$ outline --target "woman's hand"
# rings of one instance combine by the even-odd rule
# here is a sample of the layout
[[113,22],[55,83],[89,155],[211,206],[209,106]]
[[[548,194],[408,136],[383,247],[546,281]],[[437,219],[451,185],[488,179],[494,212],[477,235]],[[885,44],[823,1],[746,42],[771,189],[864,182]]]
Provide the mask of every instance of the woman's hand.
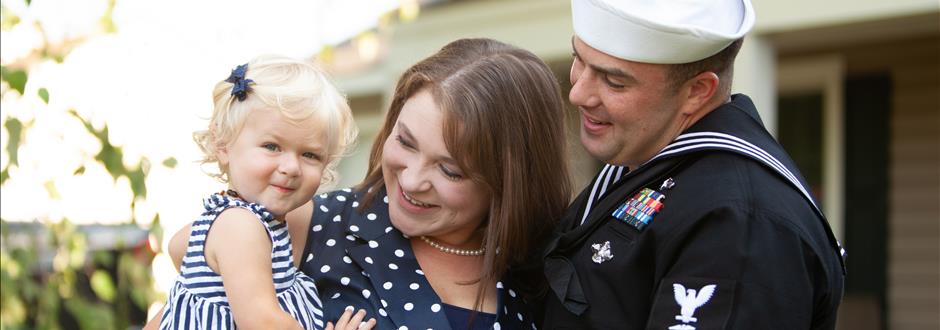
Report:
[[366,329],[371,329],[375,326],[376,322],[375,318],[370,318],[368,321],[363,323],[362,321],[366,314],[366,310],[360,309],[354,316],[352,313],[352,308],[346,309],[334,326],[332,322],[327,322],[326,330],[343,330]]

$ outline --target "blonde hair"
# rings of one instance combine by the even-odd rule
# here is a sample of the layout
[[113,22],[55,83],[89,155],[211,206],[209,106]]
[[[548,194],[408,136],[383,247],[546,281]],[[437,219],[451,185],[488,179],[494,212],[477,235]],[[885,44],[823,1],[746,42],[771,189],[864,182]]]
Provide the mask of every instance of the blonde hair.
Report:
[[247,97],[241,102],[232,93],[233,83],[223,80],[216,84],[213,93],[214,109],[207,129],[194,132],[193,138],[203,153],[202,164],[210,164],[215,163],[218,167],[218,173],[207,173],[223,182],[227,182],[227,168],[220,164],[216,155],[219,150],[233,143],[243,127],[249,112],[260,108],[275,109],[291,121],[299,123],[314,119],[321,123],[327,140],[327,156],[321,184],[328,186],[337,180],[336,166],[346,151],[355,141],[358,132],[345,96],[340,93],[325,73],[311,62],[275,55],[263,55],[255,58],[248,63],[244,79],[252,80]]

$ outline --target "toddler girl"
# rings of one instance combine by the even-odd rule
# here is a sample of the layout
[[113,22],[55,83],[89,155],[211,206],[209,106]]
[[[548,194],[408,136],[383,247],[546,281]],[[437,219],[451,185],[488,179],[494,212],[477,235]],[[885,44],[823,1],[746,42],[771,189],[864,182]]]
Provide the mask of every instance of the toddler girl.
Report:
[[[208,129],[194,133],[194,138],[204,153],[203,163],[217,163],[220,172],[212,175],[229,184],[226,191],[210,195],[204,200],[205,212],[190,226],[189,235],[176,235],[170,244],[170,253],[176,259],[182,256],[180,274],[160,315],[159,329],[222,329],[239,327],[245,329],[324,329],[322,307],[313,280],[296,269],[299,262],[292,243],[304,244],[306,234],[305,227],[285,223],[285,214],[309,201],[322,183],[333,179],[337,159],[355,138],[356,132],[346,100],[319,69],[307,62],[278,56],[262,56],[234,69],[228,79],[217,84],[214,91],[214,109]],[[337,328],[357,328],[364,317],[363,311],[353,315],[349,309],[337,323]],[[370,328],[375,320],[362,324]]]

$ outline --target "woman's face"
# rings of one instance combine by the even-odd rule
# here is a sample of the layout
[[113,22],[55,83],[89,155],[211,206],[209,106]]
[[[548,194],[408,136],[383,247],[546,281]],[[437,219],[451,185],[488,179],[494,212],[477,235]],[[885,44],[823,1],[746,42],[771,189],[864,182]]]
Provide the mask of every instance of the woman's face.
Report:
[[392,224],[404,234],[412,237],[421,236],[430,236],[439,241],[452,246],[461,246],[467,243],[479,243],[480,236],[474,237],[474,233],[486,216],[491,198],[482,185],[467,178],[446,148],[442,134],[443,114],[431,95],[426,89],[412,96],[404,105],[391,134],[384,143],[382,169],[388,194],[389,212]]

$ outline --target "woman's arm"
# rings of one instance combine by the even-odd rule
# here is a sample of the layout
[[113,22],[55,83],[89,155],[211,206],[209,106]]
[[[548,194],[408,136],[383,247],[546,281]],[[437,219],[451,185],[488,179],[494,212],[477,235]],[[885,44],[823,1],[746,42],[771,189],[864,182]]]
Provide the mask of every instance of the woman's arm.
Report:
[[206,237],[205,250],[206,260],[210,268],[221,275],[235,322],[241,329],[302,329],[298,321],[280,308],[273,283],[271,256],[272,244],[263,223],[259,221],[258,217],[248,210],[240,208],[231,208],[222,212],[215,221]]

